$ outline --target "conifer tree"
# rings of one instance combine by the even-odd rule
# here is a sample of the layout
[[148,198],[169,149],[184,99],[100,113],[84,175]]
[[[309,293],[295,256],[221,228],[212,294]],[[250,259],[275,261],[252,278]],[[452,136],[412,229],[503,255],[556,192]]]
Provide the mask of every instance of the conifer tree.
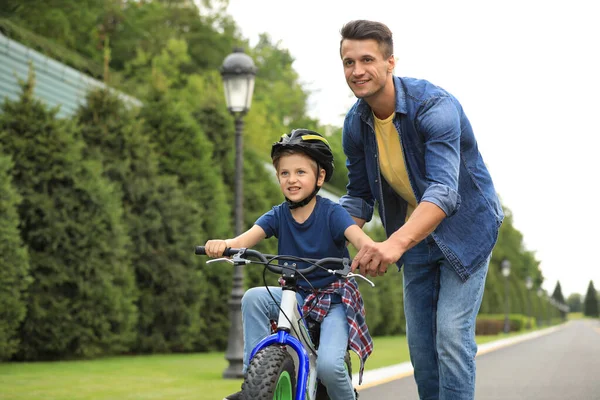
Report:
[[138,325],[138,338],[133,350],[145,352],[188,351],[207,349],[211,338],[198,333],[207,325],[201,317],[201,293],[206,292],[208,285],[199,273],[200,258],[193,251],[198,234],[197,206],[185,198],[174,176],[160,175],[158,165],[158,157],[150,141],[144,134],[136,111],[128,109],[117,97],[105,91],[96,91],[88,94],[87,105],[79,110],[78,117],[89,156],[103,163],[106,176],[120,188],[124,210],[124,218],[132,243],[132,262],[136,275],[139,298],[137,303],[140,314]]
[[70,121],[56,118],[57,109],[50,110],[33,97],[34,75],[31,70],[28,81],[22,84],[23,92],[19,100],[5,102],[0,113],[0,144],[13,159],[12,179],[22,199],[19,209],[21,235],[30,257],[30,271],[33,281],[28,290],[27,315],[20,328],[21,345],[16,355],[18,359],[36,360],[91,356],[128,350],[133,338],[133,330],[137,314],[134,304],[134,283],[128,251],[128,238],[121,221],[122,208],[112,186],[102,176],[102,166],[96,162],[85,161],[82,157],[82,143],[75,124]]
[[149,137],[160,151],[159,164],[161,172],[177,176],[187,196],[200,204],[203,210],[201,232],[207,234],[206,238],[217,238],[230,233],[229,217],[231,209],[225,194],[225,189],[217,166],[213,160],[213,144],[207,137],[202,128],[193,118],[186,105],[156,88],[140,112],[146,124],[145,128]]
[[594,286],[593,281],[590,281],[586,294],[583,307],[584,315],[587,316],[596,318],[600,317],[599,302],[597,295],[597,292]]
[[9,157],[4,155],[0,152],[0,296],[0,360],[7,360],[16,352],[19,344],[18,329],[26,314],[25,292],[31,281],[28,262],[27,251],[22,242],[18,228],[19,222],[17,207],[20,201],[20,196],[12,185],[11,172],[12,163]]
[[[565,304],[565,300],[564,296],[562,292],[560,281],[557,281],[557,283],[553,292],[552,297],[559,305],[563,305]],[[560,310],[559,312],[562,318],[566,318],[566,314],[564,311]]]
[[557,283],[553,292],[552,296],[558,303],[563,304],[565,303],[565,300],[563,295],[562,292],[560,281],[557,281]]
[[[179,183],[187,198],[199,206],[200,215],[193,217],[200,222],[195,227],[193,238],[198,245],[202,245],[209,239],[220,238],[224,239],[232,236],[231,221],[231,210],[219,170],[212,159],[213,150],[211,141],[207,139],[202,129],[193,118],[184,104],[155,89],[154,93],[141,110],[141,116],[145,123],[145,132],[155,145],[159,154],[159,167],[161,173],[177,176]],[[202,315],[207,324],[206,331],[201,331],[200,335],[222,340],[215,348],[222,348],[226,342],[229,319],[228,301],[231,288],[232,268],[205,264],[206,259],[201,257],[202,265],[201,270],[207,284],[205,302],[202,306]]]

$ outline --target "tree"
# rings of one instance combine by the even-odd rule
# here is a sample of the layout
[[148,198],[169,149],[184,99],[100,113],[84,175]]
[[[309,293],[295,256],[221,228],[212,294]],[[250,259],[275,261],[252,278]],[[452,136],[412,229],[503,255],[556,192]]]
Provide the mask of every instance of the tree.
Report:
[[33,97],[34,75],[31,70],[29,78],[23,85],[23,92],[19,101],[5,102],[0,113],[0,144],[13,159],[12,179],[22,201],[18,208],[22,238],[30,257],[31,274],[33,281],[28,289],[27,315],[19,330],[21,344],[16,358],[31,360],[91,356],[127,350],[134,337],[133,329],[137,316],[133,276],[128,251],[129,241],[121,221],[122,209],[113,187],[102,177],[102,166],[96,162],[85,161],[82,156],[83,145],[75,124],[68,120],[56,119],[57,108],[50,110]]
[[[189,111],[187,105],[165,91],[156,90],[140,111],[145,130],[159,152],[159,169],[161,173],[177,176],[180,188],[188,199],[198,205],[196,209],[199,214],[194,217],[198,221],[190,244],[203,244],[210,238],[226,238],[231,236],[231,198],[227,197],[218,165],[212,159],[213,145]],[[230,268],[218,268],[202,263],[201,270],[207,285],[206,303],[200,306],[209,331],[199,333],[216,338],[227,337],[228,313],[227,303],[232,273]]]
[[[332,178],[328,183],[328,189],[331,185],[337,193],[346,194],[346,186],[348,182],[348,171],[345,164],[346,158],[342,148],[342,128],[334,129],[330,136],[326,137],[329,143],[334,156],[335,172],[332,177]],[[327,132],[319,132],[324,134]]]
[[599,303],[596,290],[594,286],[593,281],[590,281],[586,294],[583,307],[584,315],[586,316],[598,318],[600,316]]
[[31,282],[27,250],[24,246],[20,236],[19,227],[19,217],[17,209],[21,199],[12,184],[11,173],[12,164],[11,159],[0,152],[0,228],[0,275],[0,360],[7,360],[17,351],[19,343],[18,334],[18,329],[26,314],[26,303],[25,292]]
[[203,208],[202,223],[198,228],[196,238],[212,238],[221,237],[229,231],[228,218],[231,209],[225,195],[225,188],[221,179],[218,167],[212,159],[213,145],[207,138],[203,129],[194,119],[185,104],[180,102],[166,91],[155,90],[154,93],[141,110],[140,116],[144,121],[144,128],[147,132],[148,136],[159,150],[159,166],[161,173],[177,176],[180,184],[187,196]]
[[565,300],[563,295],[562,292],[560,281],[557,281],[555,288],[551,297],[555,299],[558,303],[563,304],[565,304]]
[[51,38],[54,42],[67,47],[76,48],[80,53],[92,58],[96,55],[99,55],[94,47],[97,43],[98,37],[97,25],[103,6],[106,1],[100,2],[93,0],[83,0],[75,2],[71,0],[35,0],[25,3],[13,0],[7,0],[2,7],[2,14],[23,26],[28,26],[34,28],[36,33],[42,37]]
[[570,312],[581,312],[583,308],[582,304],[583,304],[581,295],[577,293],[574,293],[569,296],[568,296],[566,304],[570,307],[569,308]]
[[[557,281],[555,288],[551,297],[560,305],[564,305],[565,304],[565,300],[562,291],[560,283],[560,281]],[[564,311],[560,310],[560,314],[563,319],[567,318],[566,317],[566,313]]]
[[87,144],[85,152],[88,158],[96,159],[103,164],[106,177],[119,187],[124,211],[124,219],[132,244],[131,254],[139,296],[137,303],[140,315],[137,328],[138,338],[131,350],[145,352],[161,352],[203,350],[209,347],[210,338],[197,334],[207,325],[202,317],[201,300],[208,285],[202,278],[199,258],[193,254],[193,241],[200,223],[196,218],[199,214],[196,204],[186,199],[174,176],[160,175],[158,157],[150,141],[142,132],[143,125],[137,117],[137,110],[131,110],[116,97],[105,90],[89,93],[86,105],[78,111],[78,120],[82,127],[82,136]]

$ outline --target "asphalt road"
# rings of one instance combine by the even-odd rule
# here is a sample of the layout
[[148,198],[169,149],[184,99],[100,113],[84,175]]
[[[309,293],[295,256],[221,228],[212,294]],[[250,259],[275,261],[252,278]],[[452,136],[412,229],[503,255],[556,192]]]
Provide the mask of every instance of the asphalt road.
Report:
[[[600,400],[600,320],[576,320],[568,323],[562,328],[549,334],[495,350],[477,357],[477,367],[476,400],[518,399],[537,400]],[[360,390],[360,400],[414,400],[419,398],[412,374],[410,376],[380,385]]]

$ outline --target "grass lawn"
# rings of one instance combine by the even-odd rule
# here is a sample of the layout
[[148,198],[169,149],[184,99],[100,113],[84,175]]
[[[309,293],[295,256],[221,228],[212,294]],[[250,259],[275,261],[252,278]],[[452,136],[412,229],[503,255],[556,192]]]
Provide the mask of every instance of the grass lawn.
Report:
[[[134,356],[115,357],[85,361],[22,363],[0,363],[0,400],[7,400],[106,400],[111,399],[212,400],[221,400],[223,396],[239,390],[242,380],[225,380],[220,377],[227,366],[223,353],[201,353],[203,354]],[[366,365],[367,370],[395,364],[409,360],[406,338],[403,336],[374,338],[375,348]],[[503,335],[478,337],[476,341],[480,344],[509,336]],[[354,371],[358,371],[359,362],[356,356],[352,352]]]

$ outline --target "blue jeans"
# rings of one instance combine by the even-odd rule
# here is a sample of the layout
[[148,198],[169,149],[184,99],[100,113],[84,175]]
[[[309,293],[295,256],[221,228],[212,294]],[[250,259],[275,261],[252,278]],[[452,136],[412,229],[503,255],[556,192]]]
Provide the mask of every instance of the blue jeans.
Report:
[[453,269],[430,236],[404,254],[404,302],[409,350],[420,399],[425,400],[467,400],[474,399],[476,370],[475,357],[477,350],[475,339],[475,322],[482,300],[490,258],[464,283]]
[[[331,305],[329,312],[322,322],[319,343],[317,365],[317,376],[326,387],[331,400],[345,400],[354,399],[354,392],[351,379],[345,368],[344,358],[348,347],[348,339],[349,329],[344,308],[341,303]],[[255,287],[246,291],[242,299],[242,313],[244,337],[244,373],[249,365],[250,355],[253,349],[262,339],[270,334],[269,320],[277,320],[279,313],[278,305],[281,301],[282,290],[278,287],[268,287],[276,302],[274,302],[265,287]],[[303,304],[303,299],[301,295],[297,294],[299,305]]]

